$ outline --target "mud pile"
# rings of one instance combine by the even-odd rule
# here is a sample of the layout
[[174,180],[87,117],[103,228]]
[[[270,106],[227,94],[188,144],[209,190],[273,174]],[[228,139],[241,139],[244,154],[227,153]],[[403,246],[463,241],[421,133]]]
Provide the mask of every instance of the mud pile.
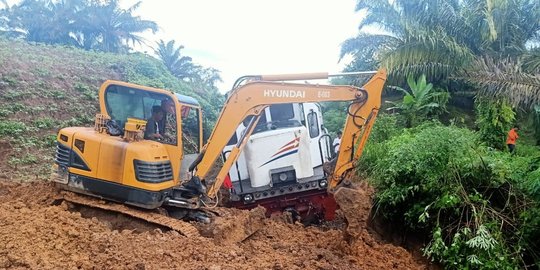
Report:
[[[339,226],[304,227],[298,224],[291,224],[275,219],[264,219],[264,227],[243,241],[236,243],[219,239],[231,239],[221,235],[215,238],[199,237],[185,237],[177,232],[142,223],[116,214],[102,214],[85,211],[75,211],[66,204],[53,204],[59,193],[50,184],[38,182],[21,184],[0,181],[0,268],[65,269],[79,268],[116,269],[425,269],[429,266],[417,260],[405,249],[384,243],[371,235],[360,220],[355,233],[338,230]],[[233,235],[238,228],[222,220],[220,227],[227,223]],[[359,209],[358,215],[367,215],[364,209]]]

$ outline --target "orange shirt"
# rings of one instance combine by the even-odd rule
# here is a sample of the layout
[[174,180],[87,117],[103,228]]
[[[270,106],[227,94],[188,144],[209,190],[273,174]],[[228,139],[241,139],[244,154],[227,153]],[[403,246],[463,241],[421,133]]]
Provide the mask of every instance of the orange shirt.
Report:
[[515,143],[519,136],[514,128],[513,128],[508,132],[507,141],[506,139],[506,144],[515,144]]

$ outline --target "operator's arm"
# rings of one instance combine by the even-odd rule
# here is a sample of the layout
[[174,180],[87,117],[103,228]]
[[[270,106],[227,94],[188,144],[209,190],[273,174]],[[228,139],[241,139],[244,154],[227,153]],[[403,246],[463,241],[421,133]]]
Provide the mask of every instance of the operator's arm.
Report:
[[146,125],[144,137],[146,139],[153,140],[157,139],[162,138],[161,134],[157,133],[156,130],[156,121],[152,118],[148,120]]

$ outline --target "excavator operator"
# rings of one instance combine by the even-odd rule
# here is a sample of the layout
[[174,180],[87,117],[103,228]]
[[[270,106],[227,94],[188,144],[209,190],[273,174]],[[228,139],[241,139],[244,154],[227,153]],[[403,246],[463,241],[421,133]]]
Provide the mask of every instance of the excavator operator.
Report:
[[153,106],[152,109],[152,115],[147,121],[147,123],[144,136],[145,139],[154,140],[160,140],[164,138],[163,135],[164,127],[163,129],[162,123],[161,125],[164,116],[164,112],[160,106]]

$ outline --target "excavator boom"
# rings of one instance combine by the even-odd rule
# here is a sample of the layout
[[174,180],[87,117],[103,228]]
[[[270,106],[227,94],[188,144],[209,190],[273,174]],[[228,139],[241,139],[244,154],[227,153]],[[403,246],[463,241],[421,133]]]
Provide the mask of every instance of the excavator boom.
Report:
[[[194,171],[194,178],[205,179],[217,158],[221,155],[222,151],[238,126],[247,118],[252,117],[245,132],[231,151],[225,163],[207,193],[208,197],[214,198],[231,167],[237,159],[257,123],[260,116],[266,107],[276,104],[297,103],[349,101],[350,103],[347,109],[347,117],[343,131],[342,144],[335,168],[330,180],[329,189],[337,186],[348,171],[352,169],[356,160],[361,156],[362,151],[380,107],[382,90],[386,79],[386,70],[378,70],[366,84],[361,87],[333,85],[304,84],[280,82],[275,82],[283,80],[320,79],[329,76],[324,73],[315,73],[300,75],[247,76],[247,83],[232,90],[224,106],[214,129],[207,143],[196,161],[189,168]],[[258,81],[249,81],[250,79],[261,79]]]

